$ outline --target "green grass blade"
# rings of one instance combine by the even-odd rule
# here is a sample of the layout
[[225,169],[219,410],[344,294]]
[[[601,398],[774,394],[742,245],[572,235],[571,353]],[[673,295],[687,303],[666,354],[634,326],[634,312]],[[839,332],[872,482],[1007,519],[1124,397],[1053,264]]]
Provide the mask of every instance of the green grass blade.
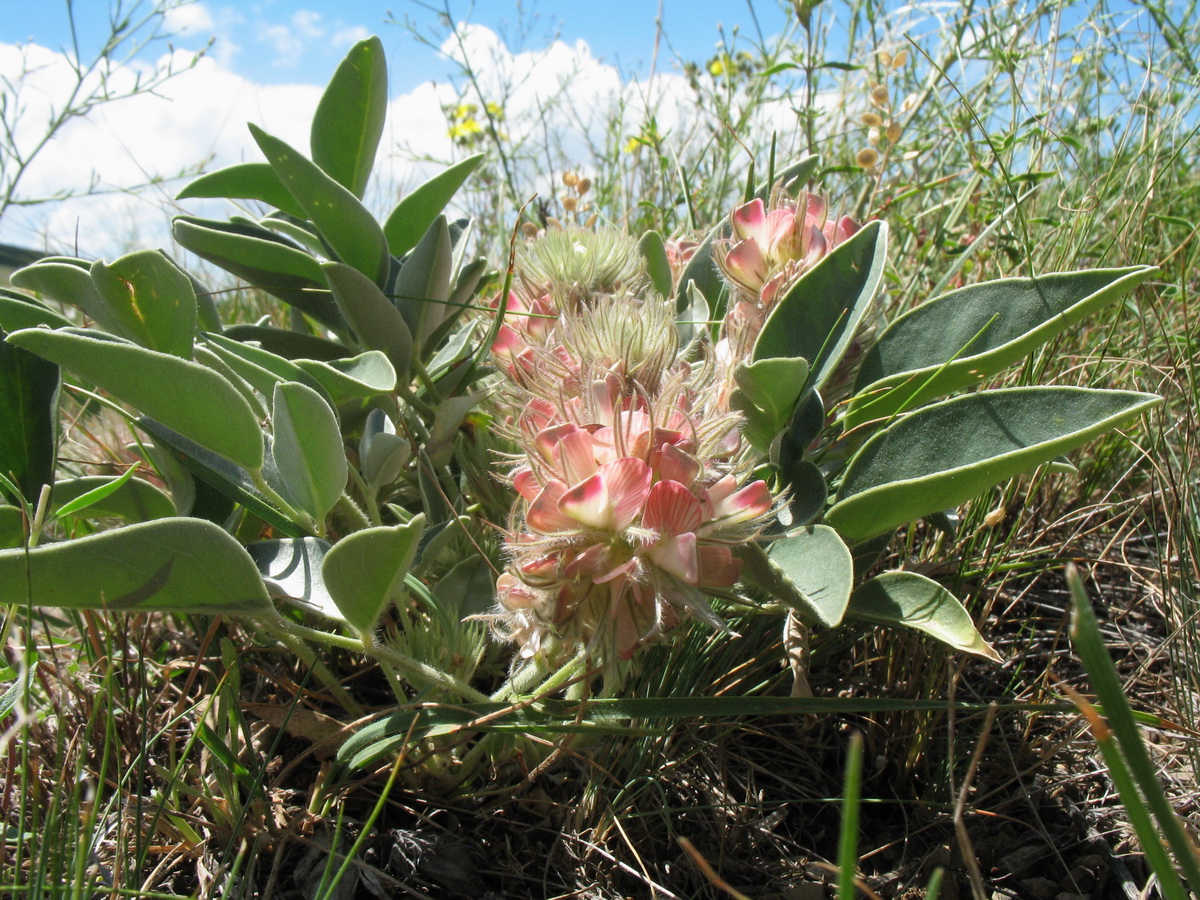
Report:
[[[1169,845],[1183,874],[1192,886],[1200,886],[1200,863],[1197,859],[1195,845],[1186,833],[1163,791],[1126,697],[1125,690],[1105,647],[1091,604],[1078,572],[1072,566],[1066,571],[1072,599],[1071,636],[1089,674],[1094,691],[1104,706],[1112,734],[1107,736],[1105,728],[1096,732],[1096,737],[1134,825],[1141,823],[1138,832],[1144,851],[1168,897],[1186,897],[1174,868],[1161,850],[1163,839]],[[1158,830],[1150,823],[1147,811],[1153,814]],[[1173,881],[1179,893],[1172,893],[1167,889]],[[1112,736],[1116,738],[1119,754],[1112,747]]]
[[858,857],[857,852],[862,772],[863,740],[861,733],[855,732],[851,737],[846,761],[841,823],[838,850],[838,900],[853,900],[855,893],[855,879]]

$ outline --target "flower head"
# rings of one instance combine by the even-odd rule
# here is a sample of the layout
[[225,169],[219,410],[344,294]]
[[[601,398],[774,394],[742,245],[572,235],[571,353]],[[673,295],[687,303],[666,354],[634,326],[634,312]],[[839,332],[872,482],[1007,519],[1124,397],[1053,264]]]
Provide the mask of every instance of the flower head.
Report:
[[738,362],[749,358],[756,340],[776,302],[793,286],[800,277],[834,248],[858,231],[859,225],[847,216],[831,222],[827,217],[827,204],[821,196],[805,192],[795,201],[777,189],[769,206],[758,198],[735,208],[730,217],[731,238],[713,243],[713,256],[722,275],[731,292],[716,354],[726,374],[722,397],[727,402],[733,389],[732,374]]
[[820,195],[805,193],[797,200],[776,195],[769,210],[760,197],[735,208],[730,217],[732,238],[714,245],[714,256],[723,275],[739,297],[769,310],[782,291],[836,246],[858,230],[858,225],[848,217],[828,222],[826,202]]
[[742,486],[717,455],[726,429],[737,429],[737,417],[727,416],[717,429],[700,427],[685,408],[653,409],[637,396],[624,397],[623,380],[614,376],[593,391],[607,398],[593,408],[597,421],[561,421],[580,412],[578,405],[555,411],[548,422],[537,413],[525,417],[528,428],[545,425],[529,436],[527,455],[511,476],[520,497],[508,541],[510,564],[498,586],[502,630],[521,644],[523,655],[537,654],[548,631],[566,644],[590,646],[601,656],[612,653],[623,660],[689,613],[724,628],[705,600],[705,593],[730,590],[739,578],[740,566],[731,549],[753,538],[772,509],[772,496],[761,480]]
[[[607,662],[630,658],[638,646],[659,636],[689,615],[721,628],[727,628],[710,607],[705,595],[730,593],[741,575],[735,547],[755,538],[774,508],[765,482],[744,483],[740,415],[721,404],[723,376],[712,352],[690,360],[684,357],[675,326],[673,302],[648,294],[641,277],[636,247],[605,238],[584,247],[581,258],[596,250],[594,262],[572,261],[558,237],[554,247],[530,250],[519,273],[522,284],[542,292],[535,301],[520,293],[507,300],[508,317],[491,349],[504,376],[497,395],[513,411],[505,427],[518,450],[508,477],[518,495],[505,541],[509,563],[497,583],[496,631],[519,644],[524,657],[545,653],[547,646],[583,647]],[[633,261],[617,259],[620,246],[633,255]]]

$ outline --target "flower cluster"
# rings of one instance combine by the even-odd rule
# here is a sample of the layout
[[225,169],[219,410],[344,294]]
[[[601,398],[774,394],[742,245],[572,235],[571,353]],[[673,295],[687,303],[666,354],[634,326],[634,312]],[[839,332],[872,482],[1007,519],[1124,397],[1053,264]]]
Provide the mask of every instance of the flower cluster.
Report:
[[506,318],[492,350],[505,381],[500,396],[514,413],[507,428],[520,450],[509,476],[518,495],[507,539],[508,566],[497,582],[496,631],[519,644],[522,656],[583,646],[605,662],[630,658],[638,646],[653,640],[689,614],[724,629],[705,597],[731,593],[742,567],[733,550],[756,536],[773,507],[772,497],[764,481],[743,484],[740,416],[721,408],[718,398],[722,378],[710,353],[690,362],[679,347],[672,302],[651,296],[632,265],[618,260],[613,236],[574,230],[558,244],[531,251],[515,292],[506,299]]
[[758,198],[735,208],[730,217],[731,239],[714,243],[714,258],[731,291],[725,327],[729,355],[738,360],[746,356],[772,307],[801,276],[832,249],[858,231],[859,225],[845,215],[835,221],[828,220],[826,201],[817,194],[804,193],[798,200],[776,195],[769,208]]

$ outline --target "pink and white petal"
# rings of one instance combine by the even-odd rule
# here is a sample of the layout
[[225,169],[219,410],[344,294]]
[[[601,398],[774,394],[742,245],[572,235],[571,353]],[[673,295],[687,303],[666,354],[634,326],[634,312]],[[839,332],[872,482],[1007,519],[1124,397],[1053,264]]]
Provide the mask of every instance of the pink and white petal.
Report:
[[[770,311],[776,302],[778,295],[789,279],[790,273],[785,269],[778,272],[764,283],[759,295],[759,300],[763,311]],[[765,316],[760,315],[760,320],[765,323]]]
[[603,426],[591,432],[593,443],[594,457],[599,465],[621,458],[617,448],[616,434],[614,428],[607,426]]
[[765,225],[765,237],[762,248],[766,256],[776,258],[790,258],[795,255],[791,250],[794,244],[798,227],[796,212],[792,207],[785,207],[772,210],[767,214]]
[[762,250],[754,238],[746,238],[732,247],[723,259],[722,269],[730,279],[751,290],[757,290],[762,284],[768,273],[768,266]]
[[528,609],[532,607],[535,601],[534,591],[512,574],[506,572],[497,577],[496,588],[497,600],[499,604],[509,611]]
[[826,255],[829,249],[824,233],[814,225],[808,227],[808,237],[805,258],[805,264],[810,265],[814,264]]
[[562,568],[562,575],[572,578],[582,575],[590,575],[603,566],[603,561],[608,549],[606,544],[593,544],[585,550],[574,555]]
[[558,471],[562,473],[567,483],[574,483],[595,474],[597,467],[592,436],[588,431],[577,428],[573,431],[563,435],[553,452]]
[[557,411],[551,402],[540,397],[534,397],[520,414],[520,422],[522,433],[527,435],[531,434],[535,435],[549,426],[557,416]]
[[604,474],[610,498],[612,513],[612,529],[619,531],[625,529],[640,516],[651,488],[652,472],[648,464],[641,459],[630,457],[613,461],[602,466],[599,474]]
[[659,568],[675,576],[686,584],[694,586],[700,584],[700,566],[696,535],[690,531],[683,534],[663,536],[648,552],[648,556]]
[[610,373],[604,380],[592,381],[590,387],[595,419],[600,424],[608,426],[613,425],[616,412],[620,408],[622,393],[622,384],[619,377]]
[[683,483],[669,480],[655,483],[650,490],[646,502],[641,524],[662,534],[679,534],[695,531],[703,521],[701,503]]
[[810,223],[814,224],[819,228],[823,228],[825,224],[827,213],[827,205],[825,200],[820,194],[806,193],[805,198],[805,217]]
[[734,209],[731,215],[731,225],[739,238],[755,237],[763,235],[766,216],[764,203],[760,197],[755,199]]
[[557,508],[560,513],[573,521],[573,528],[577,529],[580,524],[592,529],[611,529],[614,518],[613,509],[608,483],[603,469],[567,490],[558,499]]
[[533,301],[529,310],[530,315],[526,322],[525,330],[531,340],[540,343],[544,342],[555,321],[556,312],[548,296]]
[[764,515],[770,510],[773,504],[773,500],[765,481],[758,480],[715,503],[713,511],[713,521],[718,527],[746,522]]
[[553,426],[542,430],[535,437],[533,442],[534,448],[540,457],[548,463],[553,463],[555,460],[554,451],[563,439],[579,430],[578,426],[572,423],[566,423]]
[[530,505],[525,517],[525,523],[532,531],[547,534],[578,531],[578,522],[560,510],[559,504],[567,489],[563,482],[553,480],[544,486]]
[[503,360],[513,360],[519,352],[527,348],[527,343],[521,335],[514,329],[507,325],[501,325],[496,338],[491,347],[492,353]]
[[524,466],[516,471],[512,476],[513,486],[519,495],[526,500],[532,502],[536,497],[541,488],[541,486],[531,468]]
[[702,467],[696,458],[676,444],[665,444],[661,445],[657,468],[658,477],[664,481],[674,481],[690,487],[702,471]]
[[[684,443],[684,436],[683,432],[667,427],[655,427],[638,435],[631,448],[629,455],[644,459],[650,459],[656,455],[656,451],[664,445],[673,445]],[[685,423],[689,424],[686,416],[680,413]]]
[[715,509],[716,505],[720,503],[733,494],[737,489],[737,481],[734,475],[726,475],[706,489],[705,496]]
[[860,229],[860,225],[849,216],[843,216],[838,221],[832,235],[829,235],[831,246],[835,246],[845,240],[854,235]]
[[558,555],[540,554],[522,561],[517,565],[517,569],[523,579],[527,582],[544,583],[558,579],[560,559]]

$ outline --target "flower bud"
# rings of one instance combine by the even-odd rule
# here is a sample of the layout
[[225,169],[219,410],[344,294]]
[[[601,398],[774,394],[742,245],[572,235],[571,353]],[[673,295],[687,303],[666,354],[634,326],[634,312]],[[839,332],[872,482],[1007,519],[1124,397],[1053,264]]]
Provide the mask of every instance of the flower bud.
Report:
[[873,169],[878,160],[879,156],[876,150],[869,147],[859,151],[856,157],[856,161],[859,166],[868,169]]
[[890,53],[883,51],[879,51],[878,56],[881,63],[884,68],[891,68],[893,64],[893,59]]
[[522,234],[528,238],[535,238],[538,233],[538,228],[536,224],[532,222],[526,222],[521,225]]
[[581,196],[585,194],[590,190],[592,183],[590,179],[584,177],[579,179],[575,187],[578,194]]
[[578,203],[577,197],[565,193],[562,198],[562,203],[565,210],[569,212],[573,212],[576,210]]
[[902,127],[899,122],[891,121],[886,130],[886,136],[889,142],[894,143],[898,141],[902,133]]
[[861,117],[861,122],[867,126],[876,127],[882,126],[883,121],[880,115],[874,112],[866,112]]
[[564,185],[571,187],[577,184],[579,177],[574,171],[565,171],[562,176],[562,181]]
[[880,129],[877,127],[873,127],[869,129],[867,138],[869,145],[873,147],[878,145],[881,135]]
[[888,105],[889,101],[889,94],[887,86],[883,84],[879,84],[874,86],[871,91],[871,100],[876,106],[884,107]]
[[902,49],[893,56],[889,67],[894,70],[902,68],[906,64],[908,57],[908,53],[907,49]]

